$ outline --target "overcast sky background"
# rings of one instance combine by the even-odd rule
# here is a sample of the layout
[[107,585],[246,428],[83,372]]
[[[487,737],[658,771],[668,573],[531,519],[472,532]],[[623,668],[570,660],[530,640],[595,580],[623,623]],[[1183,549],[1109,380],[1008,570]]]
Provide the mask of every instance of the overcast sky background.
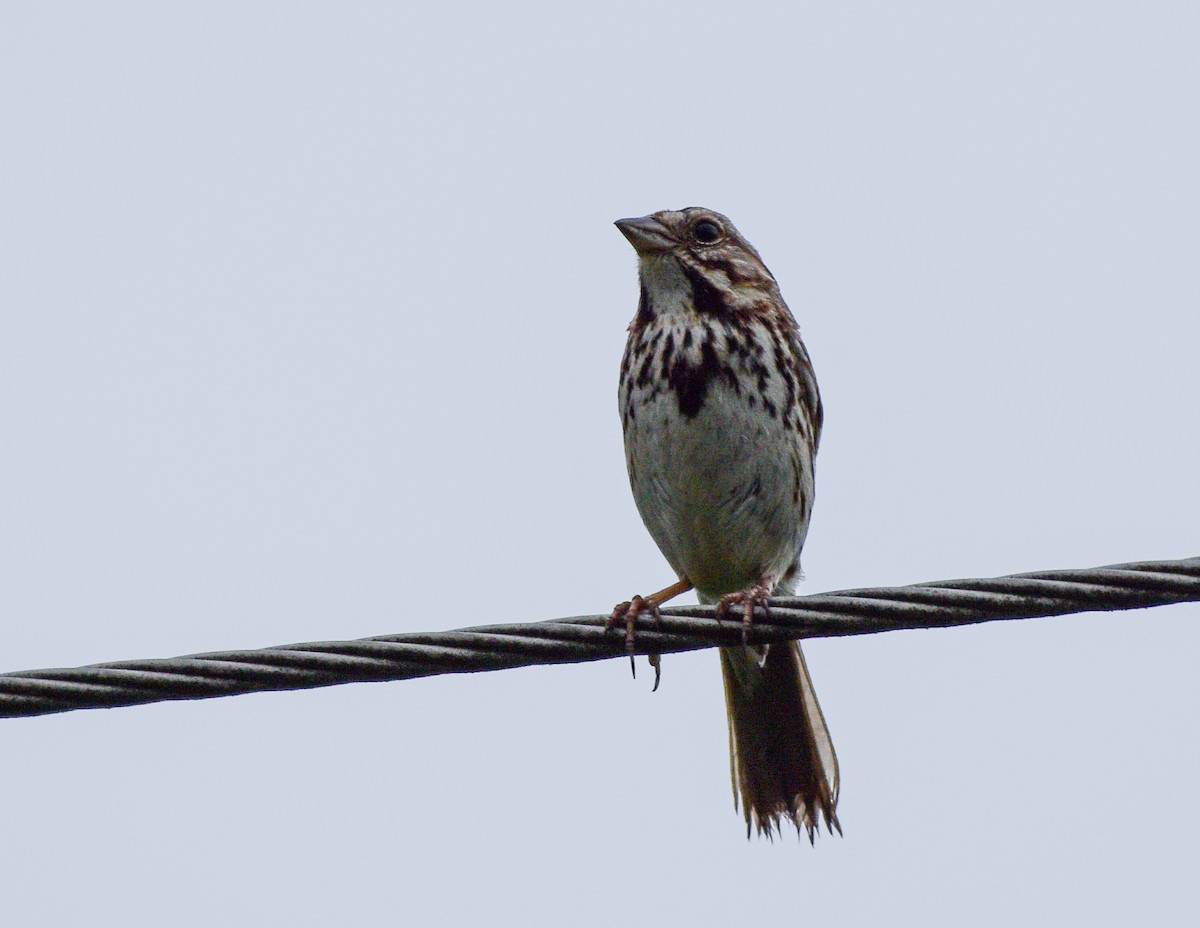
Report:
[[[593,613],[673,579],[639,520],[626,483],[615,395],[618,363],[636,299],[635,258],[612,219],[698,204],[730,214],[776,274],[808,341],[828,408],[802,592],[1200,555],[1200,93],[1200,8],[1191,3],[659,4],[619,0],[576,10],[549,4],[4,4],[0,11],[0,669],[12,670]],[[1200,909],[1200,606],[810,642],[808,660],[841,758],[843,839],[748,843],[731,798],[722,689],[715,653],[667,657],[659,693],[622,661],[125,709],[0,722],[0,905],[10,925],[622,924],[1193,925]]]

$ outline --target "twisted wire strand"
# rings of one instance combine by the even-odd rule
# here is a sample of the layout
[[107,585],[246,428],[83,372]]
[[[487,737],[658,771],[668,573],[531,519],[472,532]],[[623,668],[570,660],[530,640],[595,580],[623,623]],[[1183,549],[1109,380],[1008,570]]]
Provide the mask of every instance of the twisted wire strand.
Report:
[[[49,669],[0,674],[0,717],[24,717],[88,709],[339,685],[344,683],[393,681],[450,673],[479,672],[524,666],[601,660],[628,655],[621,630],[605,630],[607,616],[592,615],[528,624],[508,624],[343,641],[302,643],[255,650],[216,652],[169,659],[134,660],[65,669]],[[953,580],[893,588],[869,588],[771,600],[769,611],[759,609],[752,632],[753,641],[770,642],[803,638],[867,634],[902,629],[936,628],[1092,611],[1114,611],[1200,600],[1200,557],[1181,560],[1139,562],[1085,570],[1054,570],[985,579]],[[640,622],[633,654],[665,654],[742,643],[742,623],[718,619],[711,605],[663,609],[661,619]]]

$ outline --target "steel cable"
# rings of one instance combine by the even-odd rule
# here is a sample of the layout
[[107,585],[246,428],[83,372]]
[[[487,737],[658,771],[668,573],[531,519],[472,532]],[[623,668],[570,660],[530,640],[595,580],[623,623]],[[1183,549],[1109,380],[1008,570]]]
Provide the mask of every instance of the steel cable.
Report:
[[[344,683],[393,681],[450,673],[479,672],[524,666],[600,660],[628,655],[620,630],[605,631],[606,617],[593,615],[528,624],[499,625],[341,641],[294,644],[263,649],[206,653],[170,659],[133,660],[67,669],[49,669],[0,674],[0,717],[34,716],[75,710],[339,685]],[[893,630],[948,627],[988,621],[1139,608],[1200,600],[1200,557],[1183,560],[1139,562],[1086,570],[1055,570],[985,579],[944,581],[893,588],[869,588],[771,600],[769,611],[759,610],[752,632],[753,641],[770,642],[790,639],[867,634]],[[741,622],[717,619],[713,606],[665,608],[660,618],[640,621],[634,654],[666,654],[742,642]]]

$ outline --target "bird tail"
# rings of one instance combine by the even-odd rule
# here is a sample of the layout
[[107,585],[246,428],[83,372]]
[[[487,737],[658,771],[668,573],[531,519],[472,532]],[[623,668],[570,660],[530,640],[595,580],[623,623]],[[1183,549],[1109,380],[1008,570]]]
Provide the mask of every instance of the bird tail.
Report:
[[736,807],[740,799],[747,825],[747,837],[755,826],[760,834],[772,837],[785,819],[806,832],[812,843],[823,819],[828,831],[842,831],[835,812],[840,784],[836,754],[798,642],[755,647],[720,648],[730,732],[731,769]]

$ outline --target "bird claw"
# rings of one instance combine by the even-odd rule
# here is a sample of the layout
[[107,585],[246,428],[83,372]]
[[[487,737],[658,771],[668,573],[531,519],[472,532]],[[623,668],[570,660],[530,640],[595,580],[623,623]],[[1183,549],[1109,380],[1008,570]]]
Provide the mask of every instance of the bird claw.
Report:
[[718,620],[730,617],[734,607],[740,606],[742,610],[742,634],[743,644],[747,644],[753,626],[754,614],[756,606],[763,606],[764,612],[768,612],[771,588],[761,583],[727,595],[718,600],[716,612]]
[[[626,649],[630,652],[632,673],[636,679],[636,666],[633,661],[633,654],[637,620],[643,614],[648,614],[653,620],[658,628],[662,628],[661,604],[680,594],[692,589],[692,582],[684,577],[649,597],[635,596],[629,601],[618,604],[605,622],[604,631],[607,632],[619,623],[625,625],[625,639]],[[657,689],[661,680],[661,655],[651,652],[648,656],[650,665],[655,669],[655,681],[653,691]]]
[[[627,650],[632,651],[635,643],[637,619],[644,614],[649,615],[661,627],[661,615],[657,604],[643,597],[635,595],[631,600],[617,605],[604,624],[606,633],[619,623],[625,625],[625,641]],[[661,681],[661,656],[655,652],[648,655],[648,661],[656,673],[652,692],[657,690]],[[635,655],[630,653],[631,674],[636,680],[636,670]]]
[[648,614],[656,623],[661,625],[661,616],[658,604],[639,595],[635,595],[631,600],[619,604],[615,607],[605,623],[605,632],[610,630],[619,623],[625,626],[625,642],[627,650],[633,651],[635,641],[637,621],[642,614]]

